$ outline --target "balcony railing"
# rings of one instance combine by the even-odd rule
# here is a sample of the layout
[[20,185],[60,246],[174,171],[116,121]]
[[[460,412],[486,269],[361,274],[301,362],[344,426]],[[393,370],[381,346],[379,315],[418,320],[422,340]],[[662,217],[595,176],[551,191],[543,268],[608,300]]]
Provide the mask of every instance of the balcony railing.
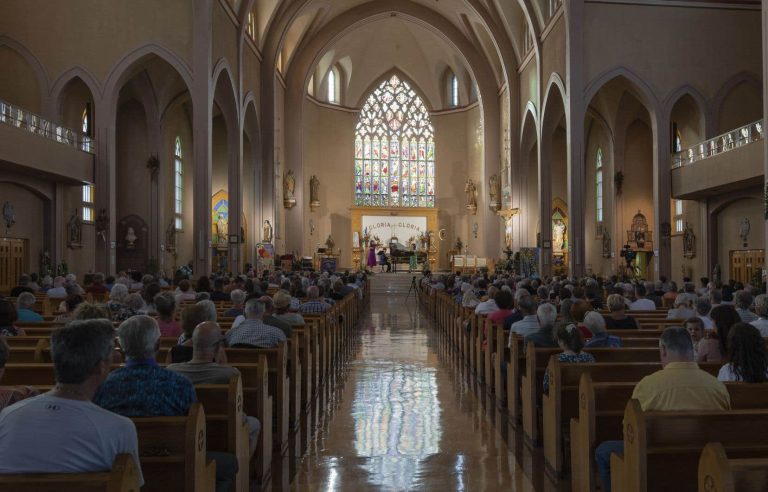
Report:
[[708,140],[694,146],[672,155],[672,169],[691,164],[696,162],[743,146],[764,139],[765,135],[765,130],[762,119],[753,123],[744,126]]
[[46,137],[55,141],[75,148],[79,150],[93,154],[95,153],[95,141],[90,137],[63,126],[48,121],[36,114],[2,100],[0,100],[0,122],[32,133]]

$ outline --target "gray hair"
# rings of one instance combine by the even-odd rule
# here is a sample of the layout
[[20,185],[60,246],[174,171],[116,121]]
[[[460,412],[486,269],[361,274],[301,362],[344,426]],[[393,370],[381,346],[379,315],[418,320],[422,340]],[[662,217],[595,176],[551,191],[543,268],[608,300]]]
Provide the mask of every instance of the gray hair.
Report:
[[65,384],[81,384],[90,376],[96,366],[102,361],[111,357],[114,346],[114,340],[115,332],[111,322],[103,319],[75,320],[64,327],[56,329],[51,335],[51,353],[54,365],[57,382]]
[[556,320],[557,316],[557,309],[553,304],[549,303],[543,303],[538,307],[537,311],[537,315],[540,326],[553,326]]
[[763,318],[768,317],[768,295],[764,294],[759,294],[755,299],[755,310],[757,315]]
[[153,358],[157,349],[158,341],[160,337],[160,331],[157,323],[153,318],[143,315],[138,315],[132,317],[121,323],[118,329],[118,335],[121,347],[126,358],[141,359],[146,359]]
[[722,302],[722,291],[719,289],[714,289],[709,292],[709,298],[712,304],[721,304]]
[[125,300],[129,293],[128,287],[123,284],[117,283],[111,288],[109,299],[116,302],[121,303]]
[[247,295],[244,291],[239,289],[234,289],[236,290],[232,290],[230,294],[230,298],[233,304],[239,305],[243,303],[246,299]]
[[310,286],[307,290],[307,297],[311,299],[317,299],[319,296],[319,290],[317,286]]
[[217,311],[216,306],[214,302],[209,300],[203,300],[196,303],[196,305],[201,306],[205,310],[206,316],[206,321],[210,321],[217,322]]
[[24,292],[18,295],[17,302],[17,309],[32,309],[36,302],[35,296],[28,292]]
[[739,290],[734,293],[734,302],[736,306],[742,309],[749,309],[751,306],[753,301],[753,297],[749,291],[745,290]]
[[693,345],[691,337],[686,328],[678,326],[673,326],[665,329],[662,334],[659,341],[659,345],[665,347],[668,351],[683,355],[693,355]]
[[678,294],[675,299],[674,301],[674,305],[675,307],[680,306],[684,306],[689,307],[690,304],[688,296],[684,294]]
[[618,294],[612,294],[608,296],[606,301],[609,311],[613,312],[616,311],[620,311],[626,309],[626,304],[623,297]]
[[161,292],[155,295],[153,299],[154,304],[156,309],[159,314],[163,315],[168,316],[172,315],[175,309],[176,305],[175,296],[170,292]]
[[145,306],[144,301],[140,294],[134,293],[126,296],[123,301],[126,307],[133,309],[134,311],[138,311],[142,310]]
[[606,331],[606,327],[605,318],[599,313],[595,311],[591,311],[585,314],[584,320],[584,324],[593,334],[593,335],[605,333]]
[[526,315],[530,315],[536,313],[536,303],[530,295],[520,297],[517,301],[517,305],[518,309],[525,313]]
[[701,297],[696,300],[695,304],[695,308],[697,313],[702,316],[706,316],[712,310],[712,306],[708,298]]
[[263,314],[265,309],[265,305],[260,301],[256,298],[254,298],[247,301],[245,305],[245,312],[246,318],[252,319],[261,317]]

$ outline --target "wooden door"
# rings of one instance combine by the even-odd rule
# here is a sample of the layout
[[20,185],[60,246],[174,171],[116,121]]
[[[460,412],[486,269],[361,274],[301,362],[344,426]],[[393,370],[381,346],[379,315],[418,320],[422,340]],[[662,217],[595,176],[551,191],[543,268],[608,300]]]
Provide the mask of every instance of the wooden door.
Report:
[[764,250],[735,250],[730,252],[730,279],[740,282],[745,283],[751,282],[756,272],[762,271],[765,265]]
[[21,274],[29,271],[28,265],[27,244],[27,240],[23,239],[0,238],[0,292],[8,294],[12,288],[16,285]]

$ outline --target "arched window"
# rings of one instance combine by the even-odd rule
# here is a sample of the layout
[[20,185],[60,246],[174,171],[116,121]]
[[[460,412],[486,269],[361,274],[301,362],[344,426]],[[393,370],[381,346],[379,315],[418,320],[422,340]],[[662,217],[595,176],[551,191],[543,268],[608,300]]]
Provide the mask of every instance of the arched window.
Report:
[[337,96],[337,76],[336,69],[332,68],[328,73],[327,82],[327,98],[328,102],[334,103],[338,103]]
[[251,39],[255,42],[256,40],[256,22],[255,15],[253,11],[249,11],[247,17],[246,28],[246,32]]
[[355,134],[355,205],[394,207],[435,207],[435,159],[434,132],[427,109],[422,100],[410,86],[396,75],[393,75],[378,86],[369,96],[361,111]]
[[683,200],[675,199],[674,202],[674,215],[675,229],[675,233],[683,233],[684,229],[684,216]]
[[459,84],[457,76],[455,74],[451,74],[449,81],[449,92],[450,98],[449,98],[451,106],[455,107],[459,106]]
[[182,144],[179,136],[177,136],[175,140],[174,157],[174,192],[175,210],[174,208],[175,226],[176,230],[182,230],[183,226],[183,159]]
[[90,127],[90,121],[88,107],[87,105],[83,110],[81,118],[82,128],[82,133],[86,135],[89,135]]
[[602,149],[598,147],[596,158],[596,177],[595,181],[596,191],[596,222],[600,225],[603,221],[603,160]]
[[682,138],[679,129],[675,129],[674,144],[674,150],[673,148],[674,153],[678,153],[683,151]]

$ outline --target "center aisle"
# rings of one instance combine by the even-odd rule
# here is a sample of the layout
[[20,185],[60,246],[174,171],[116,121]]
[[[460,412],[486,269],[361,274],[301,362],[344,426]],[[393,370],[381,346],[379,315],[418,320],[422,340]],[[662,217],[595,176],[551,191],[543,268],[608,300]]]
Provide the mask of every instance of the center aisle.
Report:
[[370,312],[363,314],[359,335],[361,339],[321,429],[317,433],[293,480],[292,491],[372,490],[400,491],[405,490],[486,490],[533,491],[534,487],[525,475],[516,458],[486,415],[481,403],[471,391],[461,373],[455,369],[437,347],[430,321],[420,310],[413,294],[406,300],[412,275],[398,274],[373,275]]

